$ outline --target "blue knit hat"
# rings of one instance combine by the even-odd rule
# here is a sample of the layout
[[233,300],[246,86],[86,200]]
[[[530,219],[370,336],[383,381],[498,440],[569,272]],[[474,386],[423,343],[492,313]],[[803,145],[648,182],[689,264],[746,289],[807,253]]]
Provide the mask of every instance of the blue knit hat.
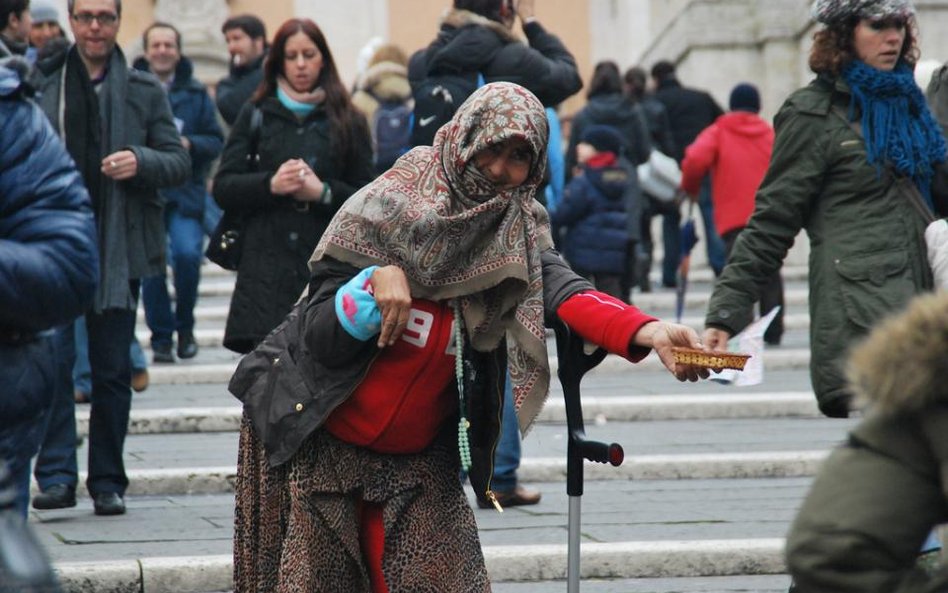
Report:
[[729,107],[731,111],[745,111],[755,113],[760,112],[760,96],[756,87],[748,83],[740,83],[734,87],[730,94],[729,103]]
[[590,126],[583,131],[580,142],[586,143],[592,146],[599,152],[611,152],[617,155],[621,154],[624,144],[622,136],[611,126],[598,124]]
[[825,24],[833,24],[841,22],[849,18],[854,17],[876,20],[895,17],[907,19],[915,15],[915,9],[910,0],[814,0],[811,10],[813,17],[819,22]]

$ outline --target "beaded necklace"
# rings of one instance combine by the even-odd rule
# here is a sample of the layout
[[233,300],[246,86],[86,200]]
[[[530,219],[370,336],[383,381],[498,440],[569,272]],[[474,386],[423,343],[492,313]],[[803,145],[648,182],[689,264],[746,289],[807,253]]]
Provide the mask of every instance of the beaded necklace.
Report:
[[459,400],[458,445],[461,467],[466,474],[471,468],[471,458],[468,434],[470,423],[466,417],[466,412],[463,367],[463,340],[461,311],[459,303],[457,299],[452,302],[454,311],[456,358],[455,368]]

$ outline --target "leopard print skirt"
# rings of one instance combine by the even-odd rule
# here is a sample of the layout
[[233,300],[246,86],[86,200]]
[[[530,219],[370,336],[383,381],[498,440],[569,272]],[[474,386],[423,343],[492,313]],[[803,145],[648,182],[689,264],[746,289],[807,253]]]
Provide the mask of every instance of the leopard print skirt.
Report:
[[270,468],[263,448],[246,416],[240,433],[234,538],[234,571],[235,593],[265,593],[372,592],[359,541],[358,506],[360,500],[383,505],[385,541],[382,570],[390,593],[482,593],[491,591],[473,514],[459,480],[457,454],[449,446],[437,442],[421,453],[406,455],[383,455],[341,442],[322,430],[317,431],[287,464]]

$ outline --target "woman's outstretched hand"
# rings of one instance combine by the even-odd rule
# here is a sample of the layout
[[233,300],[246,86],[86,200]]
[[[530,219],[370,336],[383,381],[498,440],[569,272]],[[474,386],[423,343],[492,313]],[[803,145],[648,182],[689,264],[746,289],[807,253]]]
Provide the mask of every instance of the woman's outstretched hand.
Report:
[[378,347],[382,348],[393,345],[401,335],[407,326],[412,300],[407,278],[403,270],[397,266],[391,265],[377,268],[372,274],[371,281],[374,297],[381,314],[381,330],[378,341]]
[[680,381],[695,381],[709,377],[709,369],[692,365],[677,364],[672,350],[673,347],[686,347],[704,350],[696,331],[688,326],[660,321],[656,321],[644,325],[636,334],[633,339],[634,344],[653,348],[666,368]]

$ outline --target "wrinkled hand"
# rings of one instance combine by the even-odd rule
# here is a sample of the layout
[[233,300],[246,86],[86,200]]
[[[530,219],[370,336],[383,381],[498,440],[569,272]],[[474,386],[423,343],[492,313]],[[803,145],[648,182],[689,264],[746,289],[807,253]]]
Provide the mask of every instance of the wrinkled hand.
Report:
[[133,152],[129,150],[121,150],[108,155],[102,159],[100,169],[103,174],[112,179],[117,181],[129,179],[136,175],[138,166],[137,158]]
[[700,341],[697,332],[691,328],[683,325],[659,321],[645,324],[635,336],[633,340],[635,344],[653,348],[666,368],[680,381],[695,381],[709,377],[710,373],[708,369],[691,365],[676,364],[672,348],[678,346],[705,350]]
[[378,341],[378,348],[394,345],[407,326],[412,300],[406,274],[399,267],[392,265],[376,268],[371,277],[374,298],[381,314],[381,330]]

